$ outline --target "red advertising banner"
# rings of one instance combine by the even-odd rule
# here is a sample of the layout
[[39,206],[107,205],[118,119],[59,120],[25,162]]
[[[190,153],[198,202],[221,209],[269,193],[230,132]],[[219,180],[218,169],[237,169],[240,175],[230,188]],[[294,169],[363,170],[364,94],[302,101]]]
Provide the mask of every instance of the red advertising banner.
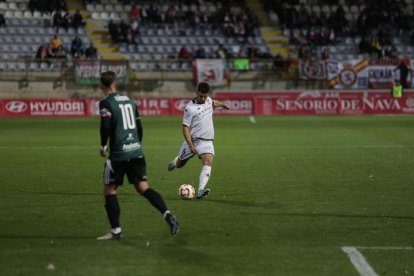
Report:
[[389,93],[377,92],[365,92],[357,93],[353,92],[345,93],[332,93],[316,92],[312,94],[306,93],[278,93],[273,96],[263,96],[255,98],[255,114],[258,115],[343,115],[369,114],[414,114],[414,92],[407,93],[401,98],[392,98]]
[[[214,114],[223,115],[348,115],[371,114],[414,114],[414,91],[404,92],[403,98],[392,98],[389,92],[347,91],[340,92],[324,91],[315,91],[273,92],[266,91],[262,92],[231,92],[221,93],[213,98],[225,102],[231,110],[216,109]],[[6,99],[0,101],[0,117],[62,116],[99,116],[99,99],[78,100],[38,99]],[[191,98],[134,98],[142,116],[182,116],[185,108]]]
[[[139,111],[142,116],[182,116],[185,108],[188,103],[193,98],[135,98]],[[216,98],[222,100],[228,105],[230,106],[230,110],[218,109],[214,110],[216,114],[229,115],[253,115],[253,111],[254,101],[252,98],[240,99],[222,99]],[[86,100],[88,108],[88,116],[99,116],[99,100],[93,99]]]

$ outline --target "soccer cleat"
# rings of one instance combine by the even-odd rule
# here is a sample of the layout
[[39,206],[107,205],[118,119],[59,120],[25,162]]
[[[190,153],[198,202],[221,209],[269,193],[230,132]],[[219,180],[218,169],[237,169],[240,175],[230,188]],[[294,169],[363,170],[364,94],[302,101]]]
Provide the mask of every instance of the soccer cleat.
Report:
[[121,233],[115,234],[114,234],[111,232],[110,232],[105,235],[97,238],[97,240],[120,240],[122,238],[122,234]]
[[175,159],[169,163],[168,166],[168,171],[174,170],[173,169],[176,167],[175,163]]
[[204,198],[202,197],[208,196],[209,192],[210,194],[210,189],[207,189],[203,190],[199,190],[197,193],[197,194],[196,198],[199,199]]
[[171,235],[176,235],[179,231],[179,225],[177,221],[175,216],[169,213],[168,213],[165,219],[167,219],[166,220],[170,227],[170,231]]

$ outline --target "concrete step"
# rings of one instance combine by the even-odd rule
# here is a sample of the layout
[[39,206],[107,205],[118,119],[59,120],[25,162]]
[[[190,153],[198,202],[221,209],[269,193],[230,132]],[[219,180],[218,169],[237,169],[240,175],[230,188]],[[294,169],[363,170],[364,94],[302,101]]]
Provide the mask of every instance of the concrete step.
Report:
[[282,31],[278,30],[266,31],[262,31],[261,29],[261,36],[264,37],[282,36],[283,35]]
[[126,57],[119,53],[101,53],[103,59],[108,60],[125,60],[126,58]]
[[290,53],[290,49],[289,48],[275,47],[269,47],[269,49],[271,53],[271,54],[275,55],[276,54],[282,54],[286,55],[286,54]]
[[272,38],[266,37],[264,38],[266,42],[268,45],[271,44],[278,44],[287,45],[288,43],[288,39],[282,36],[277,36],[275,37],[270,37]]
[[102,44],[100,45],[95,45],[99,52],[103,54],[104,53],[118,53],[119,51],[118,47],[117,46],[113,46]]
[[107,44],[112,44],[112,40],[107,38],[102,38],[102,36],[100,37],[92,37],[92,40],[95,45],[104,44],[109,45]]

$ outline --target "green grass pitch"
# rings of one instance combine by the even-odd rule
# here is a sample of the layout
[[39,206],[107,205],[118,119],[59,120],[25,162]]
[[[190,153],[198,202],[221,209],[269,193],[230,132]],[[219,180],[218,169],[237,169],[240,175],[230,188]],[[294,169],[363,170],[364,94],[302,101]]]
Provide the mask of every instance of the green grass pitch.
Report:
[[143,117],[145,149],[150,185],[162,194],[171,210],[177,215],[182,229],[177,237],[170,236],[168,226],[157,211],[126,182],[119,192],[124,239],[120,241],[95,241],[96,237],[105,234],[109,228],[103,205],[101,178],[104,160],[98,153],[99,139],[99,118],[74,118],[0,119],[0,275],[358,275],[358,271],[341,247],[356,247],[368,266],[379,275],[414,275],[414,116],[359,116],[337,117],[325,116],[257,117],[254,124],[246,117],[216,116],[215,120],[216,132],[214,165],[208,186],[212,191],[207,199],[186,201],[178,198],[178,187],[185,182],[197,187],[201,166],[196,157],[183,168],[168,173],[167,164],[176,155],[183,140],[180,117]]

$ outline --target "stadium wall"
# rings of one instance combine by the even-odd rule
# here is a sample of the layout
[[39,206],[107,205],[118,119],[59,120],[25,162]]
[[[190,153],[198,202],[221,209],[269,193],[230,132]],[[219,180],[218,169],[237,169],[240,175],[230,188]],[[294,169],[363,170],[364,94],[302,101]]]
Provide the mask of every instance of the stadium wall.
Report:
[[[101,93],[97,85],[82,86],[74,84],[73,74],[69,72],[64,73],[54,72],[0,72],[0,99],[9,98],[49,98],[68,99],[81,98],[100,97]],[[193,94],[195,90],[192,72],[151,71],[153,72],[141,72],[132,76],[129,81],[128,85],[120,86],[120,89],[132,97],[186,97]],[[224,88],[230,90],[238,90],[242,89],[259,90],[313,89],[317,88],[322,89],[322,82],[314,81],[284,80],[269,71],[256,71],[252,72],[236,72],[231,74],[229,84]]]

